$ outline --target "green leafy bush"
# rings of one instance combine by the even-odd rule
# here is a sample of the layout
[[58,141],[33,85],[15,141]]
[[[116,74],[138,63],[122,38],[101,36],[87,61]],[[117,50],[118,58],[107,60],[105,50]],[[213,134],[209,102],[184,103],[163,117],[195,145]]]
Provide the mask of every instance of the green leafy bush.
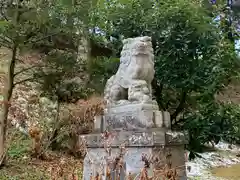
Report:
[[199,110],[191,112],[185,114],[185,118],[184,129],[188,130],[189,134],[190,142],[188,146],[190,150],[199,152],[203,151],[204,144],[211,142],[212,143],[217,143],[221,140],[227,141],[231,143],[240,143],[240,106],[232,104],[212,103],[208,103],[200,104]]
[[224,130],[224,134],[223,139],[231,143],[235,143],[240,144],[240,106],[235,104],[231,104],[232,103],[228,104],[224,104],[222,108],[223,113],[222,118],[224,122],[227,122],[224,125],[225,129]]

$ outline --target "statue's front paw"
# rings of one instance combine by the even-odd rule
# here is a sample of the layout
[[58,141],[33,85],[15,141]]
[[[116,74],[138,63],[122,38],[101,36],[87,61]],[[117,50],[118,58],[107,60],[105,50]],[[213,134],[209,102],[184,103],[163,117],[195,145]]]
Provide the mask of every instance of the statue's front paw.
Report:
[[142,100],[143,102],[147,102],[151,101],[151,98],[147,95],[143,95]]
[[146,87],[145,86],[142,90],[144,94],[149,94],[150,92],[148,88]]

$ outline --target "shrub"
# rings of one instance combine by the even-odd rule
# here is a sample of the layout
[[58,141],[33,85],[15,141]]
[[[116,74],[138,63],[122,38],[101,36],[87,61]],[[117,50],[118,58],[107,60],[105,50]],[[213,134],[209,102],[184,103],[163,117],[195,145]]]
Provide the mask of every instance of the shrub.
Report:
[[231,143],[240,143],[240,106],[229,103],[230,104],[216,103],[206,103],[198,105],[201,106],[198,111],[189,112],[184,115],[186,120],[183,127],[189,131],[190,141],[188,148],[192,151],[196,151],[200,152],[203,151],[204,144],[209,143],[217,143],[221,140],[227,141]]
[[69,152],[78,157],[82,157],[85,155],[84,152],[84,148],[82,142],[79,141],[79,135],[89,133],[92,131],[94,123],[94,117],[98,115],[102,115],[103,114],[104,106],[104,102],[103,98],[95,96],[93,96],[87,100],[81,100],[79,101],[75,104],[71,104],[65,105],[63,106],[59,116],[59,121],[58,125],[53,132],[53,139],[56,139],[53,149],[55,149],[58,147],[62,148],[66,148],[70,151]]

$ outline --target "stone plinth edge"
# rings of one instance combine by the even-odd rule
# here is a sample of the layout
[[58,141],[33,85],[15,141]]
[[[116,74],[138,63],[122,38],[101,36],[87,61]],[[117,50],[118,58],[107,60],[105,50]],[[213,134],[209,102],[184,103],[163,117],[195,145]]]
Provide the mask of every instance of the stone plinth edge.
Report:
[[[123,144],[127,147],[157,147],[167,145],[178,145],[187,144],[187,139],[183,133],[179,132],[174,132],[160,128],[151,128],[153,129],[149,129],[144,132],[132,131],[114,131],[110,132],[110,139],[111,147],[118,147]],[[84,137],[86,144],[88,148],[100,148],[104,147],[104,143],[105,141],[102,133],[96,133],[94,134],[90,134],[82,136],[79,137]]]

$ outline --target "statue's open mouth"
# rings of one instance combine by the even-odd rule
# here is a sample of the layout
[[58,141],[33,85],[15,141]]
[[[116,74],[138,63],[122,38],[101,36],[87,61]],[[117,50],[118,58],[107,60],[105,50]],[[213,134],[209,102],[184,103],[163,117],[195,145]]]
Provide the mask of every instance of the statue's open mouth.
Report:
[[134,53],[132,54],[134,55],[145,55],[151,53],[153,53],[152,45],[150,41],[148,42],[143,42],[141,41],[136,44],[134,44],[132,48],[133,52],[136,52]]

